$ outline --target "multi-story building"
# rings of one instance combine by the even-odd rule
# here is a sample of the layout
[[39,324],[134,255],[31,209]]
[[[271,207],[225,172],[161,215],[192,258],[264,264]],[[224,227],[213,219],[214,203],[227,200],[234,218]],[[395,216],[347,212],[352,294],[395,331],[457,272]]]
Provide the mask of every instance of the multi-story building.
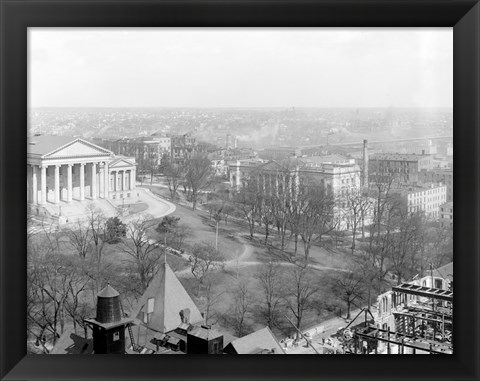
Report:
[[447,186],[447,201],[453,201],[453,169],[432,169],[430,170],[421,170],[418,175],[419,175],[419,182],[424,183],[437,183],[435,184],[441,183]]
[[268,187],[275,184],[288,182],[287,178],[294,179],[298,182],[302,179],[308,179],[328,189],[336,197],[346,196],[350,191],[360,189],[360,167],[350,162],[336,163],[327,162],[321,163],[306,163],[298,158],[290,161],[287,167],[275,161],[270,161],[266,163],[261,163],[257,160],[251,160],[239,161],[229,164],[231,187],[239,190],[247,179],[253,175],[260,176],[261,180]]
[[369,157],[369,165],[370,181],[385,181],[390,179],[393,177],[398,182],[406,184],[412,184],[418,181],[420,171],[425,170],[430,170],[433,165],[433,156],[427,155],[406,154],[392,153],[377,153]]
[[432,184],[429,186],[410,186],[406,188],[399,188],[394,190],[394,192],[399,194],[406,199],[407,203],[408,212],[412,213],[419,212],[424,212],[427,218],[440,218],[440,205],[446,203],[447,187],[443,185],[436,185]]
[[195,150],[196,142],[196,138],[192,136],[193,135],[188,133],[181,135],[175,135],[171,136],[171,156],[172,160],[177,161],[181,161],[186,159],[190,157]]
[[440,221],[442,226],[447,227],[453,226],[453,201],[452,203],[451,201],[444,204],[440,205]]

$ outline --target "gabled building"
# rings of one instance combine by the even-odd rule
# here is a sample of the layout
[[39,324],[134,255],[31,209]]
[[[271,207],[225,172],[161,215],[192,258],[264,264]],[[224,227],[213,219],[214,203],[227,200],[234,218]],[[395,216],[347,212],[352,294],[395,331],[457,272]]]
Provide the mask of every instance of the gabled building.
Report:
[[135,159],[130,157],[117,157],[110,151],[83,139],[63,136],[34,135],[28,138],[27,155],[27,201],[32,204],[44,206],[48,203],[59,204],[63,202],[69,203],[75,200],[82,201],[86,200],[122,198],[133,197],[135,193],[136,165]]
[[267,326],[250,334],[234,340],[232,341],[225,347],[224,352],[228,354],[285,354],[285,353],[281,345],[275,337],[271,330]]
[[174,330],[184,323],[191,324],[201,324],[204,320],[200,311],[180,282],[168,264],[164,263],[161,268],[151,282],[147,289],[132,310],[130,315],[138,320],[140,324],[149,330],[157,332],[166,333]]
[[187,333],[194,325],[203,325],[204,319],[200,311],[180,282],[168,264],[164,263],[142,296],[129,314],[138,325],[133,328],[136,342],[130,343],[132,347],[143,347],[158,351],[163,347],[181,351],[186,351]]

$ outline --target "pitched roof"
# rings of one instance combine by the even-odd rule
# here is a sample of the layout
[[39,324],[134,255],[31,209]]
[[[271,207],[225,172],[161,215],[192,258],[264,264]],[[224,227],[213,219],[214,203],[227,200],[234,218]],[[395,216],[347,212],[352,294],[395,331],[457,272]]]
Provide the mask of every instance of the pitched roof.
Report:
[[28,153],[36,155],[44,155],[49,153],[55,150],[76,140],[76,138],[67,136],[60,136],[40,135],[36,135],[28,138]]
[[[452,262],[433,270],[432,275],[435,277],[440,277],[444,279],[453,279],[453,262]],[[430,271],[426,270],[426,275],[430,275]]]
[[46,135],[34,135],[27,138],[27,149],[28,155],[44,157],[49,154],[52,154],[75,143],[83,144],[84,147],[88,147],[92,150],[97,150],[98,154],[107,155],[112,155],[112,152],[104,148],[85,140],[84,139],[66,136]]
[[232,347],[237,354],[251,354],[258,353],[264,350],[273,350],[275,354],[285,354],[280,344],[275,337],[269,328],[265,327],[266,328],[261,329],[243,337],[232,341],[227,347]]
[[97,297],[108,298],[115,297],[119,296],[119,293],[113,288],[108,284],[97,294]]
[[[190,309],[189,323],[194,324],[203,322],[203,318],[199,310],[168,264],[164,264],[152,281],[136,305],[132,310],[130,317],[138,319],[147,327],[156,331],[165,333],[173,330],[182,324],[180,310]],[[147,323],[145,323],[145,316],[148,312],[149,304],[149,299],[153,299],[153,309]]]

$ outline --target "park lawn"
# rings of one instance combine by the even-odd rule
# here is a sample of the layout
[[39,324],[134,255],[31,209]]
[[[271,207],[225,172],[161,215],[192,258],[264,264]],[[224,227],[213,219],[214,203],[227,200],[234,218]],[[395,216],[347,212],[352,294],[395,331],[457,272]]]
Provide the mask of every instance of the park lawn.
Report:
[[[190,229],[189,233],[185,240],[186,252],[196,244],[201,243],[207,243],[215,245],[215,231],[216,229],[214,220],[208,220],[208,215],[204,211],[196,210],[194,211],[190,208],[177,204],[176,209],[170,216],[181,218],[178,224],[186,226]],[[232,228],[228,225],[226,226],[222,221],[219,225],[218,244],[219,251],[224,255],[226,260],[234,259],[238,255],[243,252],[243,246],[236,237],[232,235]],[[160,237],[152,229],[151,236],[153,239]],[[154,221],[160,223],[161,219]]]
[[[235,335],[231,320],[235,305],[234,292],[240,283],[247,284],[251,300],[250,311],[245,318],[245,335],[266,326],[266,322],[260,312],[264,296],[260,282],[256,277],[258,266],[239,263],[239,276],[237,280],[235,266],[224,271],[218,270],[211,275],[213,286],[212,295],[219,295],[217,303],[212,308],[218,318],[208,322],[215,325],[220,331]],[[187,291],[191,295],[201,312],[206,312],[206,302],[198,282],[189,273],[179,278]],[[328,271],[322,271],[311,269],[311,274],[315,284],[311,285],[319,289],[314,299],[320,306],[322,301],[329,297],[328,279],[330,275]],[[287,307],[283,306],[279,311],[281,316],[279,327],[275,327],[273,331],[279,339],[295,333],[294,327],[284,318],[285,314],[295,323],[295,319]],[[329,316],[328,312],[319,307],[305,312],[302,323],[302,329],[311,327]]]

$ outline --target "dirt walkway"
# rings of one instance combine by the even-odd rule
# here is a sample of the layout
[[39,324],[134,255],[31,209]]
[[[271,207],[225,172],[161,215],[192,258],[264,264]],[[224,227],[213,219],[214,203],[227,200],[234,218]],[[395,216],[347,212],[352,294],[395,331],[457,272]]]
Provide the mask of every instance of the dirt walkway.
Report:
[[[248,260],[254,252],[255,248],[251,245],[247,243],[241,238],[239,238],[243,246],[243,252],[236,258],[223,262],[218,261],[213,263],[216,268],[231,269],[236,269],[238,264],[238,267],[259,266],[266,263],[258,260],[250,261]],[[350,272],[342,268],[331,267],[318,265],[314,264],[310,264],[307,266],[315,270],[326,271],[324,270],[331,271]],[[188,275],[193,276],[189,267],[185,268],[176,272],[177,275]],[[279,262],[279,265],[287,267],[295,266],[295,264],[287,262]],[[184,253],[182,256],[188,263],[189,259],[189,255]]]

